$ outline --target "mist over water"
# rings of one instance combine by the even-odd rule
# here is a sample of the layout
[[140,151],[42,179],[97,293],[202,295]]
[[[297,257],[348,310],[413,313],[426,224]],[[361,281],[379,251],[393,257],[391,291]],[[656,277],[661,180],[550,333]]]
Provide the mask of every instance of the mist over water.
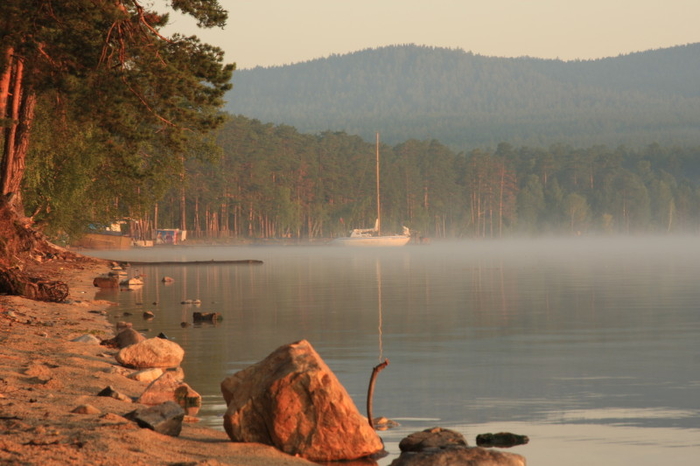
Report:
[[[387,357],[391,363],[378,377],[374,399],[374,414],[397,420],[402,427],[380,433],[391,455],[378,463],[386,466],[398,453],[398,440],[413,432],[438,425],[461,431],[472,446],[478,433],[507,431],[530,436],[530,444],[510,449],[538,465],[657,465],[671,462],[693,464],[700,456],[700,242],[698,237],[618,237],[454,242],[386,249],[338,248],[328,246],[182,247],[90,252],[99,257],[131,261],[260,259],[263,265],[195,265],[133,266],[131,272],[147,275],[145,287],[135,291],[100,291],[97,297],[116,301],[121,305],[112,311],[114,320],[130,320],[151,337],[163,332],[186,348],[184,367],[187,382],[204,397],[203,422],[220,429],[225,407],[218,386],[225,377],[260,360],[281,345],[307,338],[343,383],[363,414],[371,368]],[[192,322],[192,311],[219,312],[225,318],[217,325],[180,327],[182,321]],[[143,310],[152,310],[157,317],[149,322],[140,318]],[[201,299],[200,307],[180,304],[184,299]],[[171,286],[159,282],[164,275],[176,279]],[[134,312],[130,318],[116,315],[125,311]]]

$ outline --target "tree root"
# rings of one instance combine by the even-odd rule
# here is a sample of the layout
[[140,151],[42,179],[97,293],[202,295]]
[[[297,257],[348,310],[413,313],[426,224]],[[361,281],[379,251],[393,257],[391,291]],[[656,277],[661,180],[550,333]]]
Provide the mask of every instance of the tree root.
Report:
[[0,293],[21,296],[35,300],[53,302],[63,302],[67,297],[69,293],[69,289],[68,285],[60,281],[51,281],[29,276],[15,267],[10,269],[0,269]]

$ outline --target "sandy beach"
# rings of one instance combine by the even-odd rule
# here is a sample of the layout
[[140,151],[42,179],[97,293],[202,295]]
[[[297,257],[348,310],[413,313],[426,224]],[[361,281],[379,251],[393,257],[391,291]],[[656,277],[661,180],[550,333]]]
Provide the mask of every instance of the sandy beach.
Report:
[[[194,420],[185,423],[180,437],[169,437],[138,426],[122,416],[141,405],[96,394],[109,386],[133,399],[137,399],[147,385],[125,377],[129,371],[117,364],[114,358],[116,350],[93,343],[72,342],[76,338],[88,333],[104,340],[114,335],[114,325],[109,323],[105,314],[111,303],[93,300],[96,290],[92,283],[94,277],[108,270],[108,263],[93,260],[66,262],[57,260],[36,267],[36,272],[48,278],[62,280],[70,285],[70,295],[65,303],[50,303],[34,301],[12,296],[0,296],[0,464],[39,465],[87,464],[94,465],[219,465],[310,465],[314,463],[287,455],[271,447],[257,444],[232,443],[224,432],[201,426]],[[73,412],[76,408],[88,405],[93,408],[88,415]]]

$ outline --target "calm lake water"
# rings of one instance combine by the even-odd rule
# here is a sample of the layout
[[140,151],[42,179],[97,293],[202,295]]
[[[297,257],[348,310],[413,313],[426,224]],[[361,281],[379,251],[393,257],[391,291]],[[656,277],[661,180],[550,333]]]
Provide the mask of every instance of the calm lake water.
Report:
[[[477,434],[506,431],[529,436],[529,444],[509,449],[526,457],[529,464],[539,466],[696,464],[700,457],[700,238],[543,239],[530,241],[472,241],[388,249],[361,249],[326,246],[181,247],[89,252],[98,257],[132,261],[260,259],[263,265],[201,265],[133,266],[131,272],[146,274],[146,285],[135,291],[99,291],[96,297],[120,303],[110,310],[112,320],[129,320],[151,337],[163,332],[187,350],[183,365],[188,383],[203,396],[202,421],[220,430],[225,407],[218,386],[225,377],[263,359],[279,346],[302,339],[309,340],[350,393],[361,412],[365,415],[366,390],[373,367],[387,357],[391,364],[378,376],[374,398],[374,414],[398,421],[401,427],[380,433],[390,455],[377,463],[386,466],[398,455],[398,441],[410,433],[437,425],[461,431],[473,446]],[[222,313],[223,322],[181,328],[181,321],[192,322],[192,311]],[[201,299],[201,307],[180,304],[184,299]],[[142,319],[144,309],[157,314],[151,322]],[[163,275],[176,279],[171,285],[161,283]]]

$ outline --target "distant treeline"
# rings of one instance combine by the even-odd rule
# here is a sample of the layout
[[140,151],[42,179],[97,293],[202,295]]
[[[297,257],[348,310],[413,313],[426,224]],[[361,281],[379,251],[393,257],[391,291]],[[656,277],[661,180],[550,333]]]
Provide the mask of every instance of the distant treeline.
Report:
[[568,144],[578,148],[605,144],[613,148],[621,144],[638,149],[654,142],[665,145],[700,146],[700,43],[597,60],[577,61],[487,57],[460,50],[409,45],[391,46],[324,58],[287,66],[235,71],[226,109],[230,113],[273,123],[290,125],[303,132],[342,131],[370,140],[380,130],[386,143],[395,144],[411,139],[436,139],[454,150],[467,151],[477,148],[493,148],[503,140],[515,146],[545,147],[555,144]]
[[[457,153],[437,140],[410,140],[394,145],[381,145],[381,193],[384,230],[399,231],[403,224],[427,237],[495,237],[542,234],[693,233],[700,231],[700,147],[667,147],[654,144],[637,150],[599,145],[583,149],[562,145],[543,147],[514,146],[502,142],[493,150],[476,149]],[[159,204],[159,225],[186,228],[191,237],[270,238],[316,239],[345,235],[350,228],[373,226],[376,215],[375,194],[375,142],[341,132],[304,134],[289,126],[279,126],[241,117],[232,117],[217,135],[224,154],[218,163],[189,160],[183,182]]]

